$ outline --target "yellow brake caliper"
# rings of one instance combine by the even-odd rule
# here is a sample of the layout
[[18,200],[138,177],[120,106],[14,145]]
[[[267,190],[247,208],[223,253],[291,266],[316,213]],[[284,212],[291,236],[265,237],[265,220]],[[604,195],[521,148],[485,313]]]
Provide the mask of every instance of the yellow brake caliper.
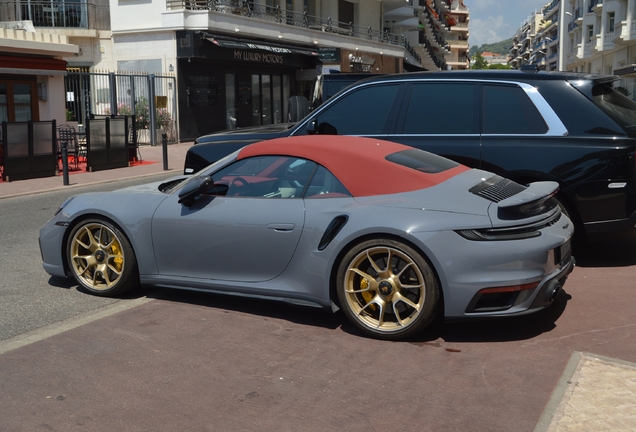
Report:
[[117,270],[117,271],[121,272],[123,265],[123,259],[121,256],[121,249],[118,242],[114,241],[111,245],[110,249],[110,253],[117,256],[113,259],[114,264]]
[[[364,299],[367,303],[367,304],[373,299],[373,295],[371,292],[367,291],[363,291],[361,294]],[[360,290],[364,290],[368,289],[369,285],[369,281],[365,278],[361,278],[360,285]],[[375,311],[376,307],[376,304],[372,304],[368,306]]]

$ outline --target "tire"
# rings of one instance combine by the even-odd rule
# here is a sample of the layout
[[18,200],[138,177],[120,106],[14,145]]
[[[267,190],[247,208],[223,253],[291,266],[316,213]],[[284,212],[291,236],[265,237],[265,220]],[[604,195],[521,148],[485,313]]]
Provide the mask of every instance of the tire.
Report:
[[133,250],[128,240],[118,228],[108,221],[101,219],[89,219],[81,222],[73,228],[68,238],[66,251],[69,270],[71,274],[82,287],[93,294],[106,297],[119,295],[139,285],[139,277],[136,258]]
[[343,257],[337,272],[337,294],[343,312],[352,323],[366,334],[380,339],[391,340],[403,339],[416,334],[423,330],[439,313],[440,305],[440,290],[438,281],[430,265],[418,252],[401,242],[388,239],[376,239],[363,242],[355,246]]

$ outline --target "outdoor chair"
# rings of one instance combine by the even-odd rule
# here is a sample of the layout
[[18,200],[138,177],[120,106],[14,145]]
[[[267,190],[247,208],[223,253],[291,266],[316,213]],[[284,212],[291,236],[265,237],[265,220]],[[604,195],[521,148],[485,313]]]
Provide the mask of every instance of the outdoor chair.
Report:
[[57,160],[63,163],[62,158],[62,148],[65,143],[67,150],[67,155],[72,157],[75,169],[79,169],[79,156],[80,146],[79,146],[77,134],[74,127],[70,125],[64,124],[57,128],[58,135],[57,146]]

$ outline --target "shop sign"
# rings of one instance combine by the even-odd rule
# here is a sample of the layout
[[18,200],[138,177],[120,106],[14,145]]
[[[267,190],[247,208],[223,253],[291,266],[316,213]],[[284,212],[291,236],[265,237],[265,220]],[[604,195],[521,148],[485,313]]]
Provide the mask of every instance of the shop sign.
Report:
[[349,54],[349,62],[352,70],[359,72],[372,72],[372,67],[375,63],[375,59],[364,55],[358,56],[353,54]]
[[324,47],[319,47],[318,52],[319,60],[323,63],[340,63],[340,48]]
[[234,50],[234,60],[253,62],[263,63],[278,64],[284,64],[284,59],[283,55],[274,53],[264,53],[252,51]]

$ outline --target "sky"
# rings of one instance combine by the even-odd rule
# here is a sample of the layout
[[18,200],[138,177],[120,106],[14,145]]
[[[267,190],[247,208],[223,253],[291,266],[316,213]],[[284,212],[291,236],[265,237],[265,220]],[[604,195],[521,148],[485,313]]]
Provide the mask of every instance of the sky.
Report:
[[469,8],[470,15],[469,26],[469,46],[471,47],[475,45],[480,46],[485,43],[493,43],[512,38],[521,25],[535,10],[539,11],[550,0],[512,0],[508,1],[494,0],[464,0],[464,4]]

